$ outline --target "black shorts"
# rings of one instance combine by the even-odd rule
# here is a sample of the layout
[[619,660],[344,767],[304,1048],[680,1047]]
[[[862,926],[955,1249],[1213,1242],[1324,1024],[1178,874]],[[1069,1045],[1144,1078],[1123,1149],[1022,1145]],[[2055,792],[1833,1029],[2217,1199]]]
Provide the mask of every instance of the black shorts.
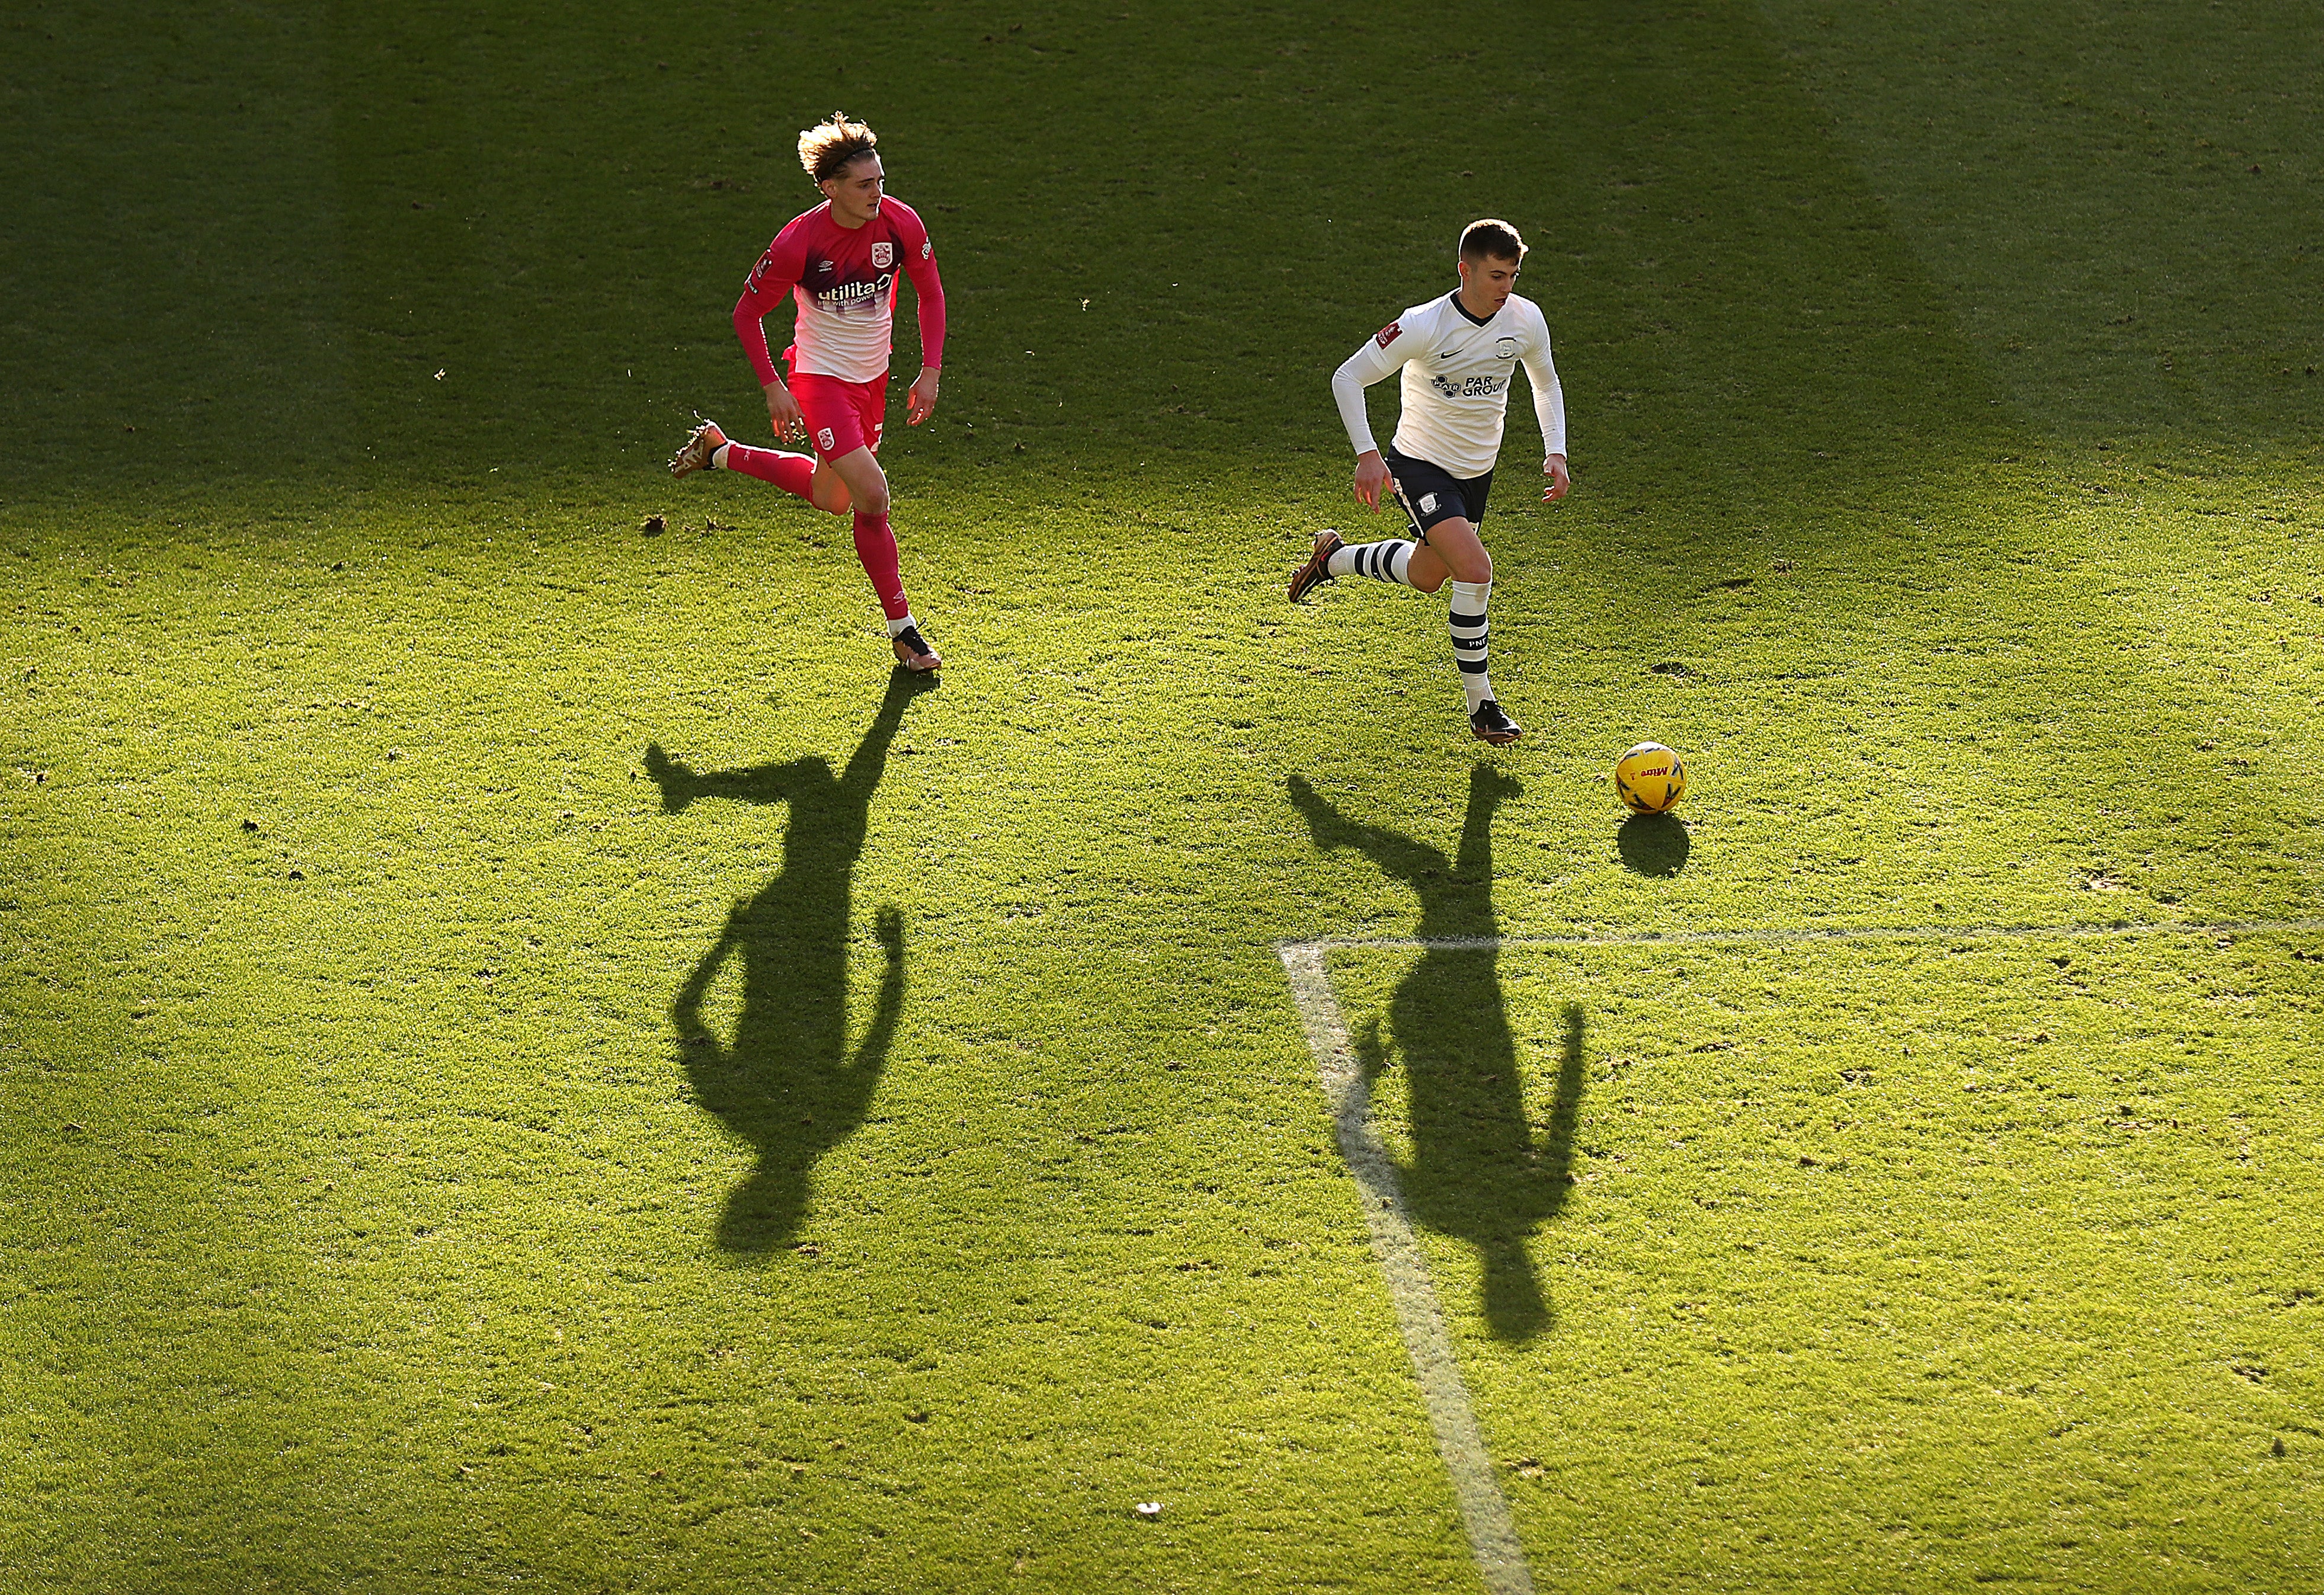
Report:
[[1403,455],[1391,447],[1383,450],[1382,457],[1423,531],[1445,520],[1462,517],[1474,525],[1480,525],[1485,514],[1493,475],[1491,471],[1472,478],[1457,478],[1435,464]]

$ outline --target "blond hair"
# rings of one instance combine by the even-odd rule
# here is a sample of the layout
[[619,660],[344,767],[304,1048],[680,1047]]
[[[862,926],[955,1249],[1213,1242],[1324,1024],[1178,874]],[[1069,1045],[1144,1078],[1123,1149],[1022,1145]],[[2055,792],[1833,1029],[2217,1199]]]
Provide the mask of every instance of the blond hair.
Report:
[[800,133],[797,145],[802,166],[817,184],[842,175],[850,163],[873,152],[878,138],[867,125],[851,121],[844,111],[835,113],[827,120]]

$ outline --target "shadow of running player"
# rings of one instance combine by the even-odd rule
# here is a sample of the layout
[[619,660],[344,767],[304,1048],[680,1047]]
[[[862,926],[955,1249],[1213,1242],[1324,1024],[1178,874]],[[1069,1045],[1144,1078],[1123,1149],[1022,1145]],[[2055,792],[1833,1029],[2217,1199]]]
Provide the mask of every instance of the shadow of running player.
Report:
[[1368,1082],[1400,1058],[1408,1091],[1412,1161],[1398,1170],[1407,1205],[1416,1221],[1476,1246],[1483,1264],[1482,1308],[1490,1332],[1504,1340],[1526,1341],[1552,1323],[1525,1243],[1535,1227],[1561,1212],[1570,1193],[1572,1146],[1583,1083],[1584,1023],[1578,1003],[1564,1008],[1556,1087],[1544,1132],[1537,1139],[1524,1111],[1514,1045],[1497,970],[1499,928],[1491,900],[1490,823],[1497,804],[1522,790],[1517,781],[1481,763],[1473,769],[1457,858],[1390,830],[1351,821],[1297,775],[1289,779],[1289,793],[1320,848],[1354,847],[1417,893],[1421,910],[1416,936],[1422,940],[1484,939],[1481,947],[1428,946],[1390,999],[1386,1037],[1378,1017],[1360,1028],[1353,1039]]
[[[870,805],[908,701],[936,681],[896,671],[871,729],[840,775],[819,755],[736,770],[698,774],[650,746],[644,761],[670,814],[702,798],[790,805],[780,871],[752,898],[735,905],[717,939],[679,990],[670,1010],[687,1076],[699,1103],[757,1150],[758,1166],[730,1195],[717,1231],[718,1244],[738,1253],[764,1253],[794,1235],[805,1211],[815,1162],[861,1126],[896,1031],[905,991],[902,916],[893,907],[881,910],[876,926],[885,961],[872,1016],[851,1056],[846,1036],[847,963],[853,871],[866,838]],[[742,1002],[730,1038],[715,1035],[702,1013],[706,991],[728,960],[739,961]]]

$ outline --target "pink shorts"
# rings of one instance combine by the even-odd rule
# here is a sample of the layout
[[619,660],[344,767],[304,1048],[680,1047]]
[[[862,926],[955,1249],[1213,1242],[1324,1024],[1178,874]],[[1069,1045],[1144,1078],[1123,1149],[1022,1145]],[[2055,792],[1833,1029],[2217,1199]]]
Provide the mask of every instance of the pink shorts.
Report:
[[829,462],[863,447],[878,451],[883,430],[888,378],[884,375],[868,382],[855,383],[823,374],[796,373],[789,385],[804,413],[811,445],[818,457]]

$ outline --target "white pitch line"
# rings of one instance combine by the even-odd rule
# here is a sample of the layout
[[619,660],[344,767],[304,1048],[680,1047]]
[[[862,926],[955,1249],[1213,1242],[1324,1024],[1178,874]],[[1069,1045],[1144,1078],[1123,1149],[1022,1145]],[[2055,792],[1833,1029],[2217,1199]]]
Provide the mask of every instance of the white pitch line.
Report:
[[2168,935],[2241,935],[2291,932],[2324,932],[2324,918],[2285,918],[2232,921],[2165,922],[2034,926],[1930,926],[1884,927],[1796,927],[1729,931],[1617,933],[1599,935],[1436,938],[1370,937],[1320,938],[1304,943],[1282,945],[1286,959],[1291,949],[1426,948],[1481,950],[1506,947],[1610,947],[1763,945],[1775,945],[1827,942],[1895,942],[1960,940],[2077,939]]
[[2065,926],[1932,926],[1453,938],[1323,938],[1277,946],[1333,1118],[1340,1150],[1356,1183],[1374,1248],[1418,1379],[1441,1457],[1447,1467],[1477,1566],[1489,1595],[1533,1595],[1533,1583],[1509,1507],[1494,1474],[1390,1158],[1370,1125],[1368,1084],[1352,1058],[1345,1022],[1326,973],[1324,959],[1333,949],[1463,949],[1786,945],[1823,942],[2071,939],[2169,935],[2232,935],[2324,931],[2324,917],[2252,920]]
[[1374,1247],[1422,1391],[1439,1452],[1448,1470],[1476,1564],[1489,1595],[1533,1595],[1533,1585],[1507,1500],[1498,1485],[1406,1210],[1394,1165],[1369,1122],[1369,1086],[1350,1054],[1349,1036],[1324,969],[1324,953],[1333,945],[1385,945],[1310,943],[1278,947],[1334,1120],[1340,1150],[1356,1182]]

